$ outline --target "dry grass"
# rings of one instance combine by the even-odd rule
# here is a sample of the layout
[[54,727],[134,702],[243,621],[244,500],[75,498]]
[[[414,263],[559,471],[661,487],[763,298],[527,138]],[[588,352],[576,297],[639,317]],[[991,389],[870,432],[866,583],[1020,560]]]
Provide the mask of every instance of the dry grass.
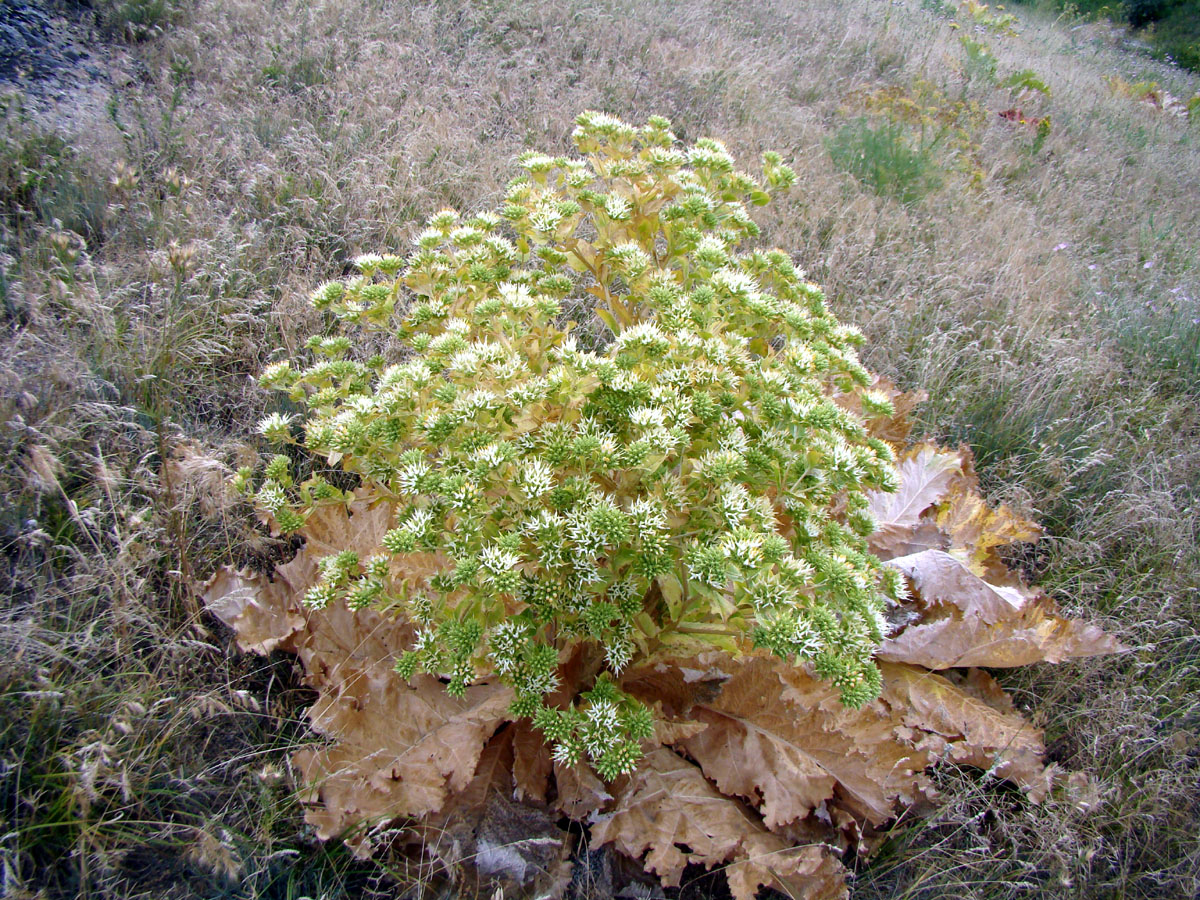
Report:
[[[525,147],[564,147],[576,112],[598,107],[633,120],[664,113],[685,137],[720,136],[742,160],[773,147],[792,157],[802,183],[761,219],[771,242],[792,251],[871,339],[868,364],[932,396],[919,415],[927,433],[975,446],[989,491],[1047,522],[1048,537],[1018,560],[1075,613],[1099,619],[1137,650],[1120,658],[1006,673],[1003,681],[1045,729],[1056,761],[1091,774],[1096,792],[1064,792],[1039,808],[972,773],[945,773],[946,804],[927,819],[900,819],[876,859],[858,865],[855,897],[1188,897],[1200,891],[1200,745],[1200,450],[1200,126],[1109,92],[1104,75],[1157,82],[1180,98],[1197,93],[1197,78],[1124,53],[1102,26],[1027,18],[1013,37],[982,31],[1001,76],[1032,68],[1054,91],[1042,104],[1054,123],[1043,147],[995,113],[1019,101],[964,68],[960,34],[931,2],[437,2],[421,4],[200,0],[132,52],[148,76],[114,92],[108,124],[56,143],[10,108],[4,128],[0,381],[0,554],[0,891],[6,896],[345,896],[388,890],[387,876],[307,837],[283,775],[289,749],[304,740],[304,692],[289,660],[231,657],[228,637],[198,611],[186,585],[227,560],[260,564],[282,553],[218,487],[221,466],[236,466],[267,399],[249,380],[278,346],[290,356],[315,324],[302,298],[357,253],[402,245],[422,217],[442,206],[490,207]],[[966,168],[934,147],[942,184],[908,205],[872,193],[833,166],[826,142],[859,112],[855,91],[924,81],[984,111]],[[30,190],[11,171],[41,173]]]

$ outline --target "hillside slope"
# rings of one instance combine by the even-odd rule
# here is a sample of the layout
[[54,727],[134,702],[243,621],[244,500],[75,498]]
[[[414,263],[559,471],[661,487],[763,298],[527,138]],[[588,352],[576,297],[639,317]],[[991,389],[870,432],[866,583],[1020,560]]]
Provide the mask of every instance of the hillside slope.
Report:
[[[575,114],[591,107],[637,121],[662,113],[684,138],[719,137],[740,160],[777,148],[799,172],[799,185],[758,220],[771,244],[787,249],[827,291],[838,317],[866,331],[865,364],[931,399],[916,410],[917,432],[974,448],[988,495],[1044,523],[1046,536],[1013,560],[1073,614],[1100,622],[1134,653],[997,674],[1046,735],[1052,760],[1089,776],[1037,806],[977,773],[941,771],[942,806],[896,823],[874,858],[858,861],[853,897],[1169,898],[1200,892],[1200,643],[1200,114],[1197,76],[1127,53],[1110,27],[963,2],[521,2],[514,0],[337,3],[135,0],[98,6],[95,40],[121,41],[127,64],[58,96],[29,80],[10,82],[0,147],[0,552],[0,872],[12,896],[175,897],[395,896],[406,873],[357,862],[339,845],[320,845],[304,827],[285,772],[289,753],[310,738],[302,715],[311,698],[289,657],[239,657],[226,630],[200,610],[191,586],[228,561],[264,569],[294,549],[265,535],[222,487],[230,471],[256,455],[255,424],[274,401],[251,380],[280,347],[290,358],[319,323],[306,296],[360,253],[406,247],[422,219],[443,206],[492,208],[522,149],[566,147]],[[42,8],[75,19],[93,14],[67,3]],[[711,882],[700,878],[682,896],[704,896]]]

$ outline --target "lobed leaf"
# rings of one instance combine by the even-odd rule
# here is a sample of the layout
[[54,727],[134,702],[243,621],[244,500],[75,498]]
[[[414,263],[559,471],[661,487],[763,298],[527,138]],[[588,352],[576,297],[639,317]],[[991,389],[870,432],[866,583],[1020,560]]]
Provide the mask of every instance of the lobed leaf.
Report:
[[435,860],[458,883],[458,894],[470,893],[467,886],[477,881],[475,893],[482,893],[483,884],[493,882],[505,896],[560,897],[570,880],[572,868],[569,855],[572,844],[569,835],[558,827],[555,816],[546,808],[514,799],[514,765],[520,755],[516,731],[507,728],[494,736],[481,753],[474,777],[437,812],[409,827],[410,841],[419,842],[423,854]]
[[760,885],[771,885],[805,900],[831,900],[848,897],[843,868],[824,848],[815,846],[795,847],[765,829],[756,815],[709,784],[698,767],[663,747],[646,754],[633,774],[622,778],[616,788],[614,813],[601,817],[591,830],[594,841],[614,844],[622,853],[644,862],[646,869],[658,875],[665,886],[676,886],[689,862],[709,867],[724,864],[734,900],[753,900]]
[[956,454],[925,443],[911,448],[897,464],[900,486],[894,493],[868,492],[869,510],[877,524],[877,529],[869,538],[870,549],[883,560],[911,551],[911,547],[925,544],[936,545],[941,535],[934,524],[923,519],[923,514],[946,497],[956,476],[962,473],[962,462]]
[[380,667],[355,673],[344,671],[340,682],[329,684],[308,714],[314,730],[334,741],[331,745],[302,748],[292,758],[306,785],[307,821],[316,827],[319,838],[327,839],[356,829],[354,846],[359,855],[370,855],[369,841],[361,830],[402,817],[418,817],[439,811],[450,796],[463,790],[473,778],[485,742],[506,719],[512,698],[511,689],[495,684],[473,685],[462,698],[451,698],[435,678],[419,677],[412,686],[389,670]]

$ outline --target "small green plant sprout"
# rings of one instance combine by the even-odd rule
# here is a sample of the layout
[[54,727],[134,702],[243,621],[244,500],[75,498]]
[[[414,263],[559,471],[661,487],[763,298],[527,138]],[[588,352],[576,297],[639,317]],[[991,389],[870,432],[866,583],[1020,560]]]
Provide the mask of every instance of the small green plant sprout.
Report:
[[1013,73],[1001,81],[1000,87],[1007,88],[1014,97],[1018,97],[1027,92],[1040,94],[1047,98],[1052,96],[1050,87],[1031,69],[1024,69]]
[[1004,11],[1004,6],[1000,5],[993,6],[973,0],[960,0],[959,9],[974,25],[984,28],[994,33],[1007,36],[1013,36],[1017,34],[1016,26],[1018,21],[1015,16]]
[[958,37],[965,53],[964,72],[968,80],[979,79],[990,85],[995,83],[997,75],[998,62],[990,47],[985,42],[974,39],[970,35],[964,34]]
[[[855,356],[862,334],[834,319],[821,293],[783,251],[758,248],[759,228],[747,211],[796,181],[777,153],[765,153],[760,177],[741,172],[723,145],[711,139],[683,147],[660,116],[638,128],[599,112],[579,116],[573,157],[527,152],[499,210],[466,217],[447,209],[432,216],[407,256],[360,256],[355,277],[322,285],[311,298],[331,327],[308,342],[309,361],[272,365],[260,379],[308,411],[298,439],[287,416],[264,418],[259,430],[273,442],[292,443],[359,478],[357,495],[393,505],[381,555],[365,559],[348,550],[325,557],[305,603],[318,608],[336,600],[402,617],[416,626],[416,639],[395,665],[405,679],[421,671],[440,676],[455,697],[479,679],[503,679],[516,693],[510,715],[533,720],[564,765],[586,759],[606,780],[633,769],[655,724],[648,708],[620,690],[614,677],[633,663],[709,647],[739,654],[762,646],[835,684],[845,705],[858,708],[880,694],[880,672],[871,658],[885,635],[884,604],[903,593],[903,579],[869,553],[868,490],[895,490],[893,454],[848,407],[878,416],[891,408]],[[317,506],[349,502],[352,495],[316,476],[294,485],[281,454],[257,481],[241,473],[238,483],[280,531],[297,531]],[[370,331],[397,339],[385,354],[359,358]],[[579,659],[567,684],[562,661]]]
[[881,119],[873,121],[865,116],[845,123],[825,144],[835,167],[854,176],[863,186],[880,196],[891,197],[905,204],[917,203],[942,184],[941,171],[931,145],[921,145],[903,123]]

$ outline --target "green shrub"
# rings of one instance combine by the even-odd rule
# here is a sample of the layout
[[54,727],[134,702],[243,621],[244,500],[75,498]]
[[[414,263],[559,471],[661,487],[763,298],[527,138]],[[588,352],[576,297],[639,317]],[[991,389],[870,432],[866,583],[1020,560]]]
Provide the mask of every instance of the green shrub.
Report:
[[904,203],[915,203],[942,184],[941,173],[930,147],[915,142],[904,125],[898,122],[882,121],[873,123],[871,119],[863,117],[846,124],[828,141],[827,147],[835,167],[852,175],[866,187],[878,195],[892,197]]
[[[566,764],[586,757],[606,779],[632,769],[652,728],[651,711],[619,690],[611,676],[654,653],[692,653],[707,646],[740,653],[754,644],[814,666],[852,707],[877,697],[881,678],[871,656],[882,638],[884,598],[904,590],[867,550],[867,488],[895,489],[892,455],[844,405],[879,413],[891,408],[855,357],[861,334],[834,321],[820,292],[782,251],[742,248],[760,232],[746,210],[796,178],[776,154],[764,154],[763,181],[737,171],[727,150],[711,139],[681,148],[661,117],[638,129],[601,113],[581,115],[573,138],[582,158],[527,153],[499,211],[463,218],[449,209],[434,216],[408,256],[364,256],[355,261],[361,275],[319,287],[312,302],[329,316],[329,331],[309,340],[310,362],[274,364],[261,378],[307,410],[302,447],[359,478],[361,495],[396,506],[382,556],[364,559],[349,550],[323,558],[320,581],[305,598],[315,608],[343,598],[352,608],[375,607],[416,623],[419,637],[396,667],[405,678],[421,671],[442,675],[456,696],[481,677],[499,676],[514,688],[513,716],[531,718]],[[261,480],[244,470],[237,481],[280,530],[295,532],[318,506],[348,502],[352,495],[318,476],[294,485],[288,456],[272,459]],[[586,685],[565,706],[549,704],[560,661],[580,652]],[[275,414],[260,425],[268,439],[294,441],[290,419]],[[381,344],[369,332],[398,337],[399,345],[365,359],[356,350]],[[589,348],[571,333],[581,324],[602,331],[612,332]]]
[[1128,14],[1128,3],[1124,0],[1016,0],[1018,4],[1045,7],[1064,12],[1069,15],[1091,18],[1107,17],[1116,20],[1124,20]]
[[1156,57],[1170,59],[1182,66],[1200,72],[1200,0],[1124,0],[1115,11],[1109,13],[1113,18],[1122,17],[1128,20],[1131,27],[1141,30],[1141,34],[1152,46]]
[[1122,5],[1130,23],[1134,27],[1143,27],[1161,19],[1170,12],[1171,8],[1182,4],[1170,2],[1172,0],[1124,0]]
[[1180,65],[1195,71],[1200,71],[1200,0],[1186,0],[1170,5],[1160,19],[1154,23],[1148,34],[1159,56],[1168,56]]
[[176,21],[180,12],[178,0],[102,0],[97,9],[98,19],[103,29],[112,36],[133,42],[140,42],[159,34]]
[[996,83],[998,63],[996,58],[986,43],[974,39],[968,35],[960,35],[960,42],[964,49],[965,55],[964,70],[969,80],[981,80],[990,85]]
[[[1200,0],[1050,0],[1049,5],[1057,9],[1094,18],[1106,17],[1115,21],[1126,22],[1150,43],[1156,57],[1167,58],[1184,67],[1200,72]],[[1031,0],[1017,0],[1028,4]]]

